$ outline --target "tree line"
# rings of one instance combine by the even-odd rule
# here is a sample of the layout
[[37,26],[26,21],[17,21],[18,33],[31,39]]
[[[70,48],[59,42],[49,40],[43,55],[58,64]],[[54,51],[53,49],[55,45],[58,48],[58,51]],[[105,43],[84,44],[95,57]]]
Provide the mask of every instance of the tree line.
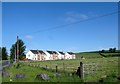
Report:
[[[19,48],[18,46],[19,50],[19,59],[21,60],[25,58],[25,51],[26,47],[24,42],[20,39],[18,39],[18,44]],[[14,60],[15,58],[16,53],[17,55],[17,42],[16,42],[11,46],[10,51],[10,60]],[[0,59],[4,60],[8,60],[8,53],[6,47],[0,47]]]
[[98,52],[103,53],[113,53],[117,52],[116,48],[109,48],[109,50],[104,50],[104,49]]

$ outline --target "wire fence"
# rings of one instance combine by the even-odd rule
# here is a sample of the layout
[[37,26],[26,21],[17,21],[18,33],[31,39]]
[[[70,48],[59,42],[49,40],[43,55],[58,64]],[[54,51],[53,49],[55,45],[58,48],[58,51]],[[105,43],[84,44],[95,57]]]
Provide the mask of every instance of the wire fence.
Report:
[[[111,72],[112,74],[112,70],[114,73],[115,69],[117,71],[116,69],[117,65],[113,67],[110,67],[109,62],[114,64],[116,62],[114,61],[108,61],[108,63],[106,64],[102,63],[98,64],[100,63],[93,63],[95,62],[91,63],[87,63],[79,62],[81,63],[77,65],[79,66],[76,66],[73,64],[62,63],[61,65],[57,64],[47,64],[49,65],[45,64],[47,65],[44,64],[44,65],[41,63],[42,64],[38,63],[39,64],[35,63],[30,63],[26,65],[33,67],[42,68],[47,70],[51,70],[55,72],[67,72],[74,73],[72,72],[77,73],[75,72],[79,71],[79,74],[81,78],[83,78],[89,76],[98,76],[103,77],[101,76],[106,75]],[[80,70],[78,70],[78,67],[80,67]]]

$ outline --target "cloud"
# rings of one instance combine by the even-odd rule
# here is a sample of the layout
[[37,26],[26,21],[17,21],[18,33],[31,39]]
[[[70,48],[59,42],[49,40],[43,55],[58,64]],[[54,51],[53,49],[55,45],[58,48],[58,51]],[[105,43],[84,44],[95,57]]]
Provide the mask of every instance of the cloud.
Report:
[[71,17],[67,17],[66,19],[65,17],[65,22],[73,22],[77,21],[75,18]]
[[72,11],[68,11],[70,12],[66,12],[65,15],[65,21],[68,22],[73,22],[87,19],[90,17],[86,14],[83,14],[78,12]]
[[75,11],[67,11],[69,12],[65,12],[64,16],[65,14],[64,19],[64,21],[69,23],[72,22],[80,21],[85,20],[90,18],[97,17],[99,15],[92,12],[90,12],[86,13],[86,14]]
[[32,39],[34,37],[30,35],[26,35],[25,38],[30,39]]

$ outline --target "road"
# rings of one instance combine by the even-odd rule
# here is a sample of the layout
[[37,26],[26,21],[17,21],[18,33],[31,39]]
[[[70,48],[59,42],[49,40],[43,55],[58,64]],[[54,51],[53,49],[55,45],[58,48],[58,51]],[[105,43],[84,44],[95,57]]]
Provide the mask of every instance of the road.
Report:
[[4,67],[9,66],[10,65],[10,61],[9,60],[6,60],[2,61],[2,62],[1,66]]

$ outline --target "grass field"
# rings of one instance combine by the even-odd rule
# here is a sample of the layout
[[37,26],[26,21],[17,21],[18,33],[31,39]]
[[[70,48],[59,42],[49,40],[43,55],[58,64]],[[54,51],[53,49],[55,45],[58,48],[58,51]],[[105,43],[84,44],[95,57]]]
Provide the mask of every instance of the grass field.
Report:
[[[14,66],[7,68],[5,68],[6,71],[10,73],[12,78],[13,78],[13,82],[41,82],[37,80],[35,80],[36,75],[40,73],[44,73],[49,75],[50,79],[50,80],[46,82],[81,82],[82,80],[77,76],[75,75],[76,76],[71,76],[71,73],[76,71],[77,69],[80,65],[80,61],[84,63],[85,64],[95,64],[97,69],[93,74],[89,73],[91,74],[86,74],[86,71],[85,74],[84,79],[83,81],[92,82],[97,82],[99,81],[101,77],[106,76],[113,74],[118,74],[118,57],[111,57],[105,58],[101,56],[97,53],[82,53],[77,55],[77,59],[71,60],[64,60],[44,61],[40,61],[24,62],[20,62],[20,66],[19,68],[15,68]],[[22,73],[26,75],[25,78],[26,79],[15,79],[15,75],[18,73]],[[54,77],[56,65],[58,66],[58,73],[62,74],[61,75],[61,77]],[[3,82],[9,82],[10,80],[10,78],[8,77],[3,77]],[[81,59],[81,56],[85,57],[85,59]],[[43,68],[46,68],[46,64],[47,66],[47,70]],[[31,65],[33,66],[28,66]]]
[[77,59],[81,59],[82,55],[84,58],[90,59],[88,58],[102,58],[102,56],[98,53],[86,52],[82,52],[84,53],[76,53],[76,57]]

